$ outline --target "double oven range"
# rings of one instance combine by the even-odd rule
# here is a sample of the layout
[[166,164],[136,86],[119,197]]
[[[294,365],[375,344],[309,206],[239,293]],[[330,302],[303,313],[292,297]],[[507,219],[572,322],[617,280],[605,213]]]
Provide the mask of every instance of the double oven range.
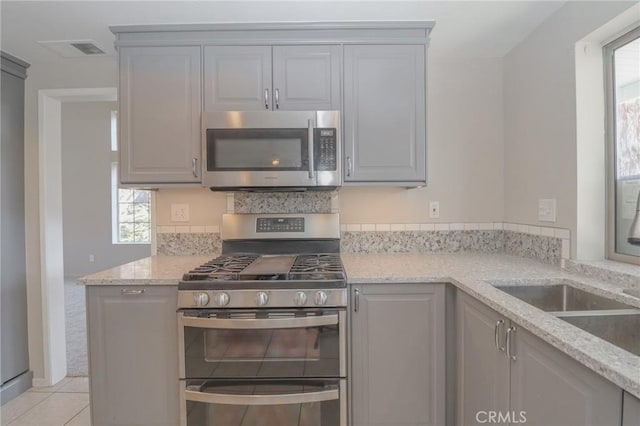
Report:
[[181,426],[347,426],[346,308],[347,302],[346,278],[339,255],[339,223],[337,214],[287,214],[265,215],[223,215],[221,232],[223,240],[221,256],[185,274],[178,288],[178,306],[181,413]]

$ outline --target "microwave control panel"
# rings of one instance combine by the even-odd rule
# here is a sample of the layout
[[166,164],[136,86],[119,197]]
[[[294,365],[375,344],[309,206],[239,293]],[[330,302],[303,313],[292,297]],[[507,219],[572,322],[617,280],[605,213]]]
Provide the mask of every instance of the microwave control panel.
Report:
[[333,128],[316,128],[315,131],[314,156],[315,160],[315,170],[320,171],[335,171],[337,168],[337,129]]

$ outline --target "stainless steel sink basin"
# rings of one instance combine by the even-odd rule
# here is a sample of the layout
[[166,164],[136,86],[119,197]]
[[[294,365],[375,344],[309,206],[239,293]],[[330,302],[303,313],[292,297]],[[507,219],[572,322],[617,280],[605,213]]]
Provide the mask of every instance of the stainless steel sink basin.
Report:
[[640,356],[640,313],[610,314],[602,311],[602,314],[598,313],[593,313],[582,315],[561,316],[561,319],[581,329],[605,340],[615,345],[636,355]]
[[635,307],[564,284],[555,284],[551,285],[526,285],[498,286],[497,288],[542,310],[549,312],[582,311],[636,309]]

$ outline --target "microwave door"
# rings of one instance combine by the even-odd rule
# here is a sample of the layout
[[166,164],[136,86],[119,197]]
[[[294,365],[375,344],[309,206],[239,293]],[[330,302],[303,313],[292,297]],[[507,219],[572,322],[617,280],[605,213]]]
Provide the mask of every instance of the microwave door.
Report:
[[313,169],[314,161],[313,139],[314,135],[314,120],[309,120],[305,128],[272,128],[256,129],[252,128],[234,129],[206,129],[205,185],[225,187],[307,187],[316,185],[316,177]]

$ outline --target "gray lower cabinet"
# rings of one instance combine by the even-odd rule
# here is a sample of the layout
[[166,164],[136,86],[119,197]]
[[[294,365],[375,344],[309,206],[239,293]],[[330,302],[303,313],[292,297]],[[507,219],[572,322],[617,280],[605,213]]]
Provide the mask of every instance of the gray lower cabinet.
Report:
[[418,185],[426,183],[426,78],[425,45],[350,45],[344,47],[344,136],[345,166],[344,181],[377,184],[395,184]]
[[134,287],[109,285],[111,286],[90,286],[86,287],[91,414],[93,426],[174,426],[179,424],[178,361],[176,308],[177,304],[177,286],[138,286]]
[[444,284],[368,284],[351,286],[351,357],[350,370],[352,421],[353,426],[441,425],[445,424],[445,331]]
[[[457,424],[464,425],[486,424],[492,414],[498,419],[505,419],[513,424],[521,423],[539,426],[558,425],[571,426],[621,425],[621,407],[622,391],[610,382],[580,364],[516,324],[509,321],[473,298],[460,291],[457,298],[458,378],[458,397]],[[511,336],[508,350],[506,337],[507,331]]]
[[628,393],[624,391],[623,404],[623,417],[622,426],[636,426],[640,425],[640,400]]
[[201,104],[201,46],[160,46],[155,47],[120,47],[119,52],[119,132],[120,181],[125,184],[149,184],[153,186],[175,183],[200,183],[200,169],[201,131],[200,126]]
[[204,46],[204,101],[205,111],[254,110],[339,110],[340,104],[341,47],[337,45],[303,45],[295,46]]

